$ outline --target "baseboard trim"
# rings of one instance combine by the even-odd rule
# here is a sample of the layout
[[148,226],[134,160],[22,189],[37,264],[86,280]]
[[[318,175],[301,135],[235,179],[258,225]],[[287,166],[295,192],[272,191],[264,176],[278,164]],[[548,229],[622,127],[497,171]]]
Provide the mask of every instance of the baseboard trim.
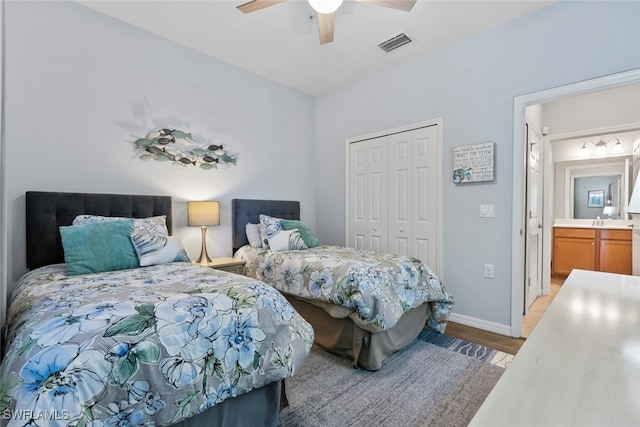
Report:
[[453,322],[472,327],[503,335],[507,336],[511,336],[511,329],[510,325],[505,325],[487,321],[455,313],[450,313],[449,320]]

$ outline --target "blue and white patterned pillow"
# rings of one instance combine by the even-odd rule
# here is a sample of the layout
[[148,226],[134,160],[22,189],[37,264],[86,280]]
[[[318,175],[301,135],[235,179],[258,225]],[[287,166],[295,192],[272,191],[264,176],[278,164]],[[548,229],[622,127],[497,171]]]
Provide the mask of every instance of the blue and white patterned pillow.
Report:
[[291,230],[282,230],[273,235],[269,239],[269,246],[271,250],[277,252],[295,250],[304,250],[308,248],[297,229],[293,229]]
[[283,229],[280,218],[276,218],[272,217],[262,214],[261,213],[259,217],[260,221],[260,233],[261,239],[263,243],[263,247],[268,248],[269,246],[269,239]]
[[[157,216],[145,218],[134,218],[134,231],[137,233],[144,232],[154,234],[160,234],[168,236],[169,234],[166,224],[166,218],[165,214],[160,216]],[[119,217],[111,217],[95,215],[78,215],[73,220],[72,225],[76,225],[91,224],[101,222],[119,220],[125,220],[131,218]]]
[[140,266],[147,266],[175,262],[191,262],[180,241],[177,237],[158,234],[144,233],[134,233],[131,234],[131,240],[139,260]]

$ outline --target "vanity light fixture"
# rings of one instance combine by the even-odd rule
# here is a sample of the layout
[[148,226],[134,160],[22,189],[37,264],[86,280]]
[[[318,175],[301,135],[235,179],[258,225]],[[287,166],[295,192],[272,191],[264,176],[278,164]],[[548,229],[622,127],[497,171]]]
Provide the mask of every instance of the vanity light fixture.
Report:
[[619,154],[623,153],[623,146],[621,142],[620,142],[618,138],[613,138],[608,141],[610,142],[614,140],[616,141],[615,145],[613,147],[613,153]]
[[614,141],[616,142],[613,147],[612,152],[616,154],[624,153],[623,146],[619,139],[614,137],[615,138],[611,138],[606,142],[601,139],[597,142],[589,141],[583,142],[580,152],[581,155],[585,156],[589,154],[590,150],[589,144],[593,145],[595,155],[603,155],[607,153],[607,149],[608,145]]
[[584,142],[580,150],[580,155],[583,156],[588,156],[590,151],[588,145],[587,147],[587,142]]
[[601,155],[606,153],[606,146],[607,144],[602,140],[601,140],[596,143],[594,143],[595,148],[595,152],[597,155]]

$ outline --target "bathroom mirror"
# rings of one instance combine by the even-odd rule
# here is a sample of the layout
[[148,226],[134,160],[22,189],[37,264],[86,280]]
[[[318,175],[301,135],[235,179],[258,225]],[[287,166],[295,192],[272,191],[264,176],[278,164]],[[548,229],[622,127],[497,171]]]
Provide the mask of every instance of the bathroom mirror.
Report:
[[555,196],[554,200],[555,218],[586,219],[594,219],[598,216],[603,219],[627,219],[626,211],[630,192],[631,156],[604,158],[559,162],[555,162]]

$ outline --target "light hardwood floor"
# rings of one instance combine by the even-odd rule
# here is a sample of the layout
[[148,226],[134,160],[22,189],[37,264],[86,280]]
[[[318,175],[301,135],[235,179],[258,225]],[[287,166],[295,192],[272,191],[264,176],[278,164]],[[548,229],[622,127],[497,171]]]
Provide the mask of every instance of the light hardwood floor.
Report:
[[523,328],[522,335],[524,338],[528,337],[535,326],[542,316],[557,294],[561,287],[561,286],[565,279],[561,278],[551,277],[551,284],[550,295],[546,295],[537,297],[526,315],[523,316]]
[[503,352],[515,355],[520,348],[524,344],[524,339],[511,337],[475,328],[450,321],[445,330],[445,335],[461,339],[467,341],[483,345],[487,347],[493,348]]
[[524,343],[526,338],[531,332],[544,313],[564,282],[564,278],[551,278],[551,295],[538,297],[529,310],[528,314],[523,317],[523,333],[521,338],[515,338],[452,322],[448,324],[444,334],[457,338],[482,345],[515,355]]

